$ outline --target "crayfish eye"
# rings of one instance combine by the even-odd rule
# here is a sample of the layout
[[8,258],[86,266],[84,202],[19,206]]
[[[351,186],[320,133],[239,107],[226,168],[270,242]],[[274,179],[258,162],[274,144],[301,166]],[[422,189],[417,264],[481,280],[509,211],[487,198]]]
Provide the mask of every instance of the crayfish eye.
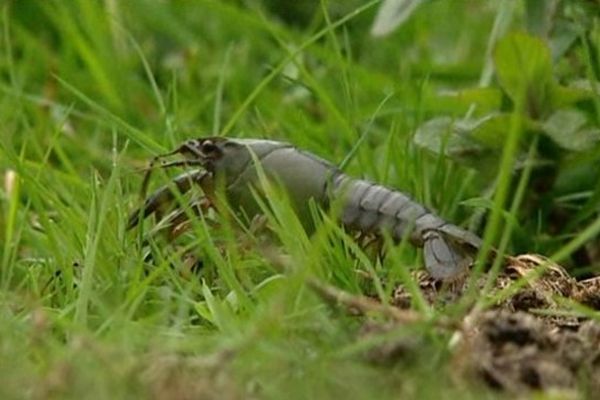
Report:
[[212,140],[208,139],[206,139],[200,143],[200,149],[202,153],[206,156],[214,156],[219,154],[220,152],[219,148]]

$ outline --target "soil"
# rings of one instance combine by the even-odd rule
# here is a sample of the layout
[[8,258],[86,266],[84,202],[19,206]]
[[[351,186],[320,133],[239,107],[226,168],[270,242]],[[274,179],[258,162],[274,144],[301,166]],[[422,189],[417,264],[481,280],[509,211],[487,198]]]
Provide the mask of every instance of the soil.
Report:
[[[578,282],[561,267],[540,256],[534,255],[523,255],[518,257],[511,257],[503,271],[498,275],[488,296],[493,305],[486,311],[472,311],[461,322],[453,337],[453,371],[460,377],[474,377],[492,387],[506,391],[520,393],[531,390],[576,390],[581,394],[600,393],[600,321],[591,319],[592,311],[600,309],[600,276]],[[415,276],[426,300],[435,307],[444,307],[459,300],[469,289],[466,279],[443,285],[420,270]],[[395,305],[402,309],[408,309],[413,301],[406,288],[400,287],[395,292]],[[477,282],[477,291],[484,287],[488,276],[484,275]],[[509,293],[517,281],[524,282],[522,287]],[[507,293],[501,300],[493,301],[495,295]]]

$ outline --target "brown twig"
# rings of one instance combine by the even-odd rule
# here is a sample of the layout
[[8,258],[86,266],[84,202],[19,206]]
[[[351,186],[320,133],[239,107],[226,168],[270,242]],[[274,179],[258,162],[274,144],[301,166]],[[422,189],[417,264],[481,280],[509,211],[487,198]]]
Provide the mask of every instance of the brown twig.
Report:
[[447,329],[460,329],[460,324],[449,319],[445,318],[429,319],[414,311],[410,310],[404,310],[391,306],[383,304],[371,298],[360,295],[355,295],[319,281],[319,280],[310,277],[307,281],[308,286],[324,300],[332,305],[341,306],[350,309],[363,315],[371,313],[377,313],[402,324],[426,323],[431,322],[439,327]]

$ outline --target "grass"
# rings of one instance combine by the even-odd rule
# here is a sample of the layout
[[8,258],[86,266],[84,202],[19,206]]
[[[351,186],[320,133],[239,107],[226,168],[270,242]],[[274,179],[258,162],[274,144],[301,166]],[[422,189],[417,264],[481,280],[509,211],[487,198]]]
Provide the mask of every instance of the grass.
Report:
[[[408,246],[395,247],[382,265],[369,260],[334,222],[326,220],[313,236],[306,235],[284,198],[275,193],[265,207],[270,225],[291,269],[284,272],[256,251],[257,236],[237,234],[231,222],[216,228],[198,220],[181,243],[204,261],[201,276],[190,274],[180,256],[184,250],[159,241],[154,244],[154,266],[146,264],[138,235],[124,230],[128,213],[137,206],[143,168],[149,159],[189,138],[221,132],[231,136],[283,139],[341,165],[350,175],[368,178],[405,191],[461,226],[474,211],[461,203],[480,196],[485,188],[472,170],[413,146],[412,134],[423,121],[444,112],[459,117],[473,110],[436,103],[431,94],[439,89],[462,88],[478,82],[489,61],[488,40],[499,12],[491,2],[429,2],[388,39],[374,39],[367,36],[378,2],[321,2],[321,9],[301,25],[286,24],[259,2],[220,1],[162,2],[144,0],[84,2],[4,2],[0,46],[0,168],[6,185],[0,193],[0,360],[0,391],[0,398],[399,398],[493,398],[500,395],[454,377],[448,335],[439,333],[430,321],[359,339],[364,320],[323,302],[306,283],[314,277],[349,292],[374,295],[387,304],[397,283],[404,282],[418,295],[407,271],[420,265],[419,255]],[[418,341],[410,362],[382,366],[364,361],[372,346],[398,337]],[[508,192],[514,148],[506,146],[491,228],[500,233],[503,205],[511,203]],[[597,223],[556,253],[564,258],[598,231]],[[421,301],[417,312],[434,320],[443,315]],[[516,145],[522,122],[516,112],[512,146]],[[354,272],[358,267],[375,277],[368,283]],[[511,25],[519,28],[518,12]]]

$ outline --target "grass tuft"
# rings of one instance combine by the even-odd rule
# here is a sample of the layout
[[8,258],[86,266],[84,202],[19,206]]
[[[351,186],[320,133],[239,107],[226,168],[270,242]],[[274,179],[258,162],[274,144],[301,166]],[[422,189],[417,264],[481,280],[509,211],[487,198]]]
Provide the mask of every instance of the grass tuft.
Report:
[[[469,311],[431,306],[411,275],[423,262],[407,240],[389,248],[385,260],[377,261],[328,215],[313,206],[314,232],[306,232],[285,195],[262,180],[268,198],[260,200],[264,223],[230,213],[193,216],[189,230],[171,243],[158,233],[141,246],[154,222],[126,231],[127,215],[139,205],[139,189],[148,160],[189,138],[216,135],[284,140],[333,162],[351,176],[373,180],[405,192],[461,227],[482,204],[490,208],[480,266],[493,245],[506,254],[518,245],[513,230],[548,248],[551,261],[565,262],[600,234],[598,183],[582,191],[585,202],[567,230],[568,240],[551,239],[548,247],[532,222],[515,227],[529,204],[527,196],[545,136],[531,142],[529,157],[517,177],[514,166],[523,140],[530,135],[524,100],[508,111],[502,93],[488,102],[510,113],[511,125],[493,168],[497,183],[490,186],[489,174],[414,145],[414,134],[424,122],[444,114],[455,120],[488,112],[473,106],[473,97],[450,102],[439,93],[482,85],[493,91],[493,46],[506,31],[521,30],[521,9],[487,2],[451,1],[426,2],[397,30],[386,38],[369,37],[369,29],[381,1],[297,2],[291,23],[287,7],[276,1],[230,1],[162,2],[149,0],[6,2],[2,5],[0,53],[0,360],[0,392],[0,398],[277,398],[496,398],[502,395],[455,376],[451,335],[439,326],[452,326]],[[579,37],[585,47],[575,55],[588,79],[598,78],[598,18],[592,35]],[[399,283],[412,296],[414,323],[386,327],[400,311],[390,308]],[[593,96],[580,101],[595,118],[589,129],[596,129],[600,114],[598,88],[593,85]],[[561,166],[596,161],[599,153],[597,147],[582,155],[564,156]],[[464,305],[489,306],[489,285],[479,293],[474,286]],[[567,311],[597,319],[598,312],[563,300]],[[358,315],[337,297],[359,299],[370,305]],[[176,203],[196,200],[203,194],[196,188],[186,195],[176,194]],[[382,349],[391,343],[404,352],[400,363]],[[171,171],[155,174],[152,189],[166,183]],[[525,284],[524,280],[497,294],[499,300]]]

